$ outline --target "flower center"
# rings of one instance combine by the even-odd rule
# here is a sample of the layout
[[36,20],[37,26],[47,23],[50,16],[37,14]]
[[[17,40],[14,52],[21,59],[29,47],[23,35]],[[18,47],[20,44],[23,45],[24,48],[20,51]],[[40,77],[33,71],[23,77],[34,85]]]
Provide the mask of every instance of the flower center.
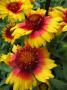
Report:
[[63,19],[67,24],[67,11],[66,12],[65,10]]
[[[39,55],[36,48],[24,48],[20,50],[19,49],[16,55],[16,57],[14,61],[14,64],[12,61],[14,68],[17,67],[21,69],[23,71],[21,72],[27,73],[31,73],[31,71],[35,70],[37,67],[39,63]],[[15,65],[16,65],[16,66],[15,67]]]
[[12,2],[7,5],[7,9],[13,12],[13,13],[17,13],[21,11],[21,9],[20,11],[22,3],[20,2]]
[[13,36],[12,36],[10,31],[11,27],[10,25],[9,27],[7,27],[5,32],[5,36],[10,39],[13,39]]
[[33,31],[37,31],[38,30],[42,27],[43,23],[43,16],[42,16],[38,14],[34,14],[28,17],[30,18],[26,21],[27,25],[27,29],[32,29]]
[[20,52],[19,50],[20,57],[19,58],[21,62],[28,63],[32,61],[33,57],[34,56],[30,53],[32,52],[26,51],[21,50]]

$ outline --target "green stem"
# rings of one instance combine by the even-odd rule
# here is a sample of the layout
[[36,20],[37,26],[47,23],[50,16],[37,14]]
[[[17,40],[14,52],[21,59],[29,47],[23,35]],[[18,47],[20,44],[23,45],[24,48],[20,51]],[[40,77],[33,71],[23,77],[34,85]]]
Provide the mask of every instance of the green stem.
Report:
[[46,12],[45,16],[46,15],[47,17],[49,9],[51,0],[46,0],[45,6]]

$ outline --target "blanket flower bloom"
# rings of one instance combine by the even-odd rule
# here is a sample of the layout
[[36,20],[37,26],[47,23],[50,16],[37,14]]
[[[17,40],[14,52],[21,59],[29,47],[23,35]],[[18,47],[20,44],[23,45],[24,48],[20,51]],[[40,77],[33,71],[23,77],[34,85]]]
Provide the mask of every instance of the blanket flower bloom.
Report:
[[50,7],[49,12],[48,12],[50,16],[55,17],[60,17],[60,19],[63,15],[62,10],[63,10],[65,9],[59,6],[55,6],[57,7]]
[[11,19],[14,20],[20,20],[24,19],[24,14],[22,13],[24,10],[28,11],[26,10],[30,11],[28,10],[32,8],[32,5],[30,0],[0,0],[0,14],[2,17],[3,18],[7,16],[8,16],[11,21]]
[[[13,35],[13,37],[14,35],[16,39],[17,38],[23,35],[23,33],[27,32],[31,31],[30,32],[29,36],[27,40],[29,44],[33,47],[38,47],[44,45],[45,45],[46,42],[50,42],[50,40],[55,36],[53,35],[58,32],[57,31],[59,25],[58,21],[60,20],[57,18],[53,18],[50,16],[45,16],[45,10],[41,9],[36,10],[38,11],[31,11],[30,14],[29,12],[25,21],[21,23],[16,25],[13,29],[14,30]],[[22,33],[19,33],[20,32]]]
[[49,11],[49,15],[53,17],[60,17],[61,19],[60,26],[60,30],[62,30],[62,32],[67,31],[67,8],[57,7],[53,7],[55,8],[51,8],[53,9]]
[[3,59],[5,63],[9,65],[9,66],[13,68],[12,72],[11,72],[6,80],[6,84],[13,84],[13,90],[28,90],[28,89],[32,90],[32,86],[36,86],[37,85],[37,81],[40,81],[45,83],[47,79],[48,80],[50,78],[54,78],[54,76],[51,72],[51,68],[52,69],[57,66],[53,60],[49,58],[49,54],[47,50],[48,49],[42,48],[33,48],[27,45],[26,46],[22,48],[23,47],[16,45],[18,46],[14,46],[12,52],[14,53],[9,53],[6,55],[2,55],[2,61]]
[[62,30],[63,31],[67,31],[67,8],[63,9],[65,10],[62,10],[63,16],[62,14],[63,23],[64,21],[64,26]]
[[16,26],[15,25],[15,23],[10,23],[8,24],[3,28],[2,33],[2,37],[6,42],[10,43],[14,42],[14,37],[12,36],[12,32],[10,31],[12,27]]

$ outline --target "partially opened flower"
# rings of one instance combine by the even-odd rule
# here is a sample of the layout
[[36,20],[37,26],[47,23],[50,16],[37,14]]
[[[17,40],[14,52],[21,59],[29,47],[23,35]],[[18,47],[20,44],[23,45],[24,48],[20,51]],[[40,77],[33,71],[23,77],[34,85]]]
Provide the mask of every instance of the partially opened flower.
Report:
[[11,19],[14,20],[20,20],[24,19],[24,15],[23,12],[24,10],[28,11],[26,10],[30,11],[28,10],[32,8],[32,6],[30,0],[0,0],[0,14],[2,17],[3,18],[7,16],[8,16],[11,21]]
[[19,46],[14,46],[12,52],[14,53],[10,53],[6,55],[2,55],[2,61],[3,59],[5,63],[9,65],[9,66],[13,68],[12,72],[11,72],[6,80],[6,84],[13,84],[13,90],[26,90],[30,89],[31,90],[33,86],[36,86],[37,85],[37,81],[40,81],[45,83],[46,81],[47,80],[51,78],[54,78],[54,76],[51,71],[51,69],[52,69],[57,66],[53,60],[49,58],[49,54],[47,50],[48,49],[42,48],[33,48],[29,46],[26,46],[23,48]]
[[64,27],[63,27],[62,31],[67,31],[67,9],[66,7],[63,11],[62,9],[63,14],[62,18],[64,23]]
[[62,10],[63,10],[65,9],[59,6],[55,6],[57,7],[51,7],[49,8],[49,12],[48,12],[50,16],[55,17],[60,17],[60,19],[63,15]]
[[60,27],[60,31],[63,31],[61,32],[66,31],[67,31],[67,8],[59,7],[53,7],[55,8],[51,8],[53,9],[49,11],[49,15],[53,17],[60,17],[61,18]]
[[[53,35],[58,32],[57,31],[59,25],[58,21],[60,20],[57,18],[53,18],[50,16],[45,16],[45,10],[41,9],[36,10],[38,11],[30,11],[32,12],[28,13],[27,18],[25,21],[17,25],[13,28],[14,32],[13,31],[13,36],[15,36],[15,38],[20,37],[23,33],[23,32],[27,31],[25,32],[30,32],[28,31],[32,32],[29,34],[29,38],[27,39],[29,44],[33,47],[36,46],[34,47],[38,47],[46,44],[44,43],[46,42],[50,42],[50,40],[55,36]],[[22,33],[19,33],[20,32]]]
[[10,29],[15,26],[15,23],[11,23],[9,24],[8,24],[3,28],[2,33],[2,38],[6,41],[10,43],[14,42],[14,37],[12,35],[12,31],[11,33]]

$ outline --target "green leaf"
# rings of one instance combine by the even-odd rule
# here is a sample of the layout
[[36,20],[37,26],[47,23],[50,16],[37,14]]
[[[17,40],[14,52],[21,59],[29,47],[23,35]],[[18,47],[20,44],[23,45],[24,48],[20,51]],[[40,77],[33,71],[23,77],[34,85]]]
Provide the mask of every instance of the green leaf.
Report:
[[10,66],[9,68],[5,63],[0,63],[0,69],[1,71],[10,72],[11,70]]
[[67,63],[63,62],[63,72],[65,80],[67,80]]
[[0,81],[0,88],[3,84],[4,85],[5,80],[1,80],[3,81]]
[[36,9],[40,7],[40,4],[38,2],[34,2],[34,7],[32,8]]
[[60,80],[56,79],[51,79],[49,80],[51,84],[51,85],[55,87],[56,88],[58,89],[56,90],[66,90],[67,88],[67,83],[64,82]]
[[4,27],[8,22],[8,17],[7,16],[2,20],[0,20],[0,27]]
[[24,36],[19,37],[21,38],[16,39],[14,43],[17,45],[18,44],[22,46],[22,48],[25,44],[24,40],[26,40],[24,39],[28,37],[28,35],[24,35]]
[[1,86],[0,89],[1,90],[10,90],[10,86],[8,85],[3,85],[5,86]]
[[61,1],[61,5],[62,7],[65,3],[65,0]]
[[55,77],[60,79],[64,79],[64,76],[62,68],[58,65],[53,71],[54,71],[55,75]]

